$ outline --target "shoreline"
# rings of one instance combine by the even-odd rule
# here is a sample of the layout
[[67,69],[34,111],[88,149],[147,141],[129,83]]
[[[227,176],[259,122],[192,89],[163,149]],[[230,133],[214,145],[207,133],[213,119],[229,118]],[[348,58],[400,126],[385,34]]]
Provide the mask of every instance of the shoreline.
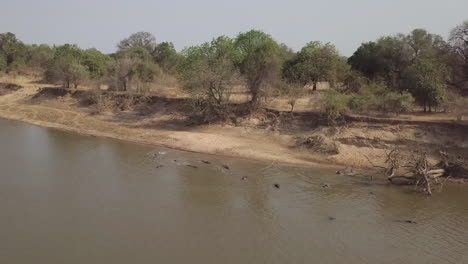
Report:
[[[13,121],[20,122],[40,127],[52,129],[85,136],[104,138],[136,144],[158,147],[162,147],[182,151],[210,155],[214,155],[220,157],[233,158],[245,160],[249,160],[254,162],[269,163],[276,163],[288,166],[303,167],[328,168],[333,169],[340,168],[340,165],[329,161],[319,159],[315,160],[311,157],[308,159],[303,159],[285,154],[276,156],[276,158],[271,158],[269,153],[263,153],[260,151],[251,151],[245,152],[235,149],[231,151],[221,150],[212,151],[208,149],[206,150],[201,150],[197,148],[184,147],[179,144],[171,144],[162,140],[160,141],[150,140],[140,137],[141,139],[123,136],[106,132],[96,130],[92,128],[78,128],[65,125],[57,122],[53,122],[34,119],[16,115],[13,113],[8,114],[0,110],[0,118]],[[171,131],[169,130],[164,132],[173,133],[180,132],[175,130]],[[184,132],[188,134],[192,132]]]
[[148,102],[135,103],[129,110],[103,111],[95,105],[83,104],[87,99],[91,91],[50,87],[43,89],[44,84],[36,84],[27,78],[8,80],[23,87],[0,96],[0,117],[7,119],[78,134],[106,138],[144,145],[169,148],[183,151],[269,163],[275,163],[299,167],[338,168],[349,167],[365,171],[374,171],[377,166],[384,166],[387,158],[386,151],[397,148],[409,154],[414,150],[427,151],[432,161],[436,161],[439,150],[463,157],[468,158],[468,137],[466,125],[448,126],[432,122],[389,122],[353,121],[340,126],[315,125],[317,117],[313,114],[297,112],[292,116],[289,111],[279,111],[274,120],[262,113],[237,119],[235,125],[221,124],[198,125],[193,123],[182,98],[156,97]]

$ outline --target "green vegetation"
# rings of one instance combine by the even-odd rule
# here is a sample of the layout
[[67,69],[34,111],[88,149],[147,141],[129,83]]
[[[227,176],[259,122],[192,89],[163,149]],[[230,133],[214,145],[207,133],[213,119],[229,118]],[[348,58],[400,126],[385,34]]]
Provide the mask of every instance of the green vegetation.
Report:
[[217,117],[224,114],[226,104],[229,100],[230,93],[234,83],[238,78],[238,71],[234,65],[234,61],[237,53],[234,41],[227,37],[222,36],[215,39],[210,43],[205,43],[199,46],[192,47],[185,49],[182,53],[182,58],[179,66],[180,78],[184,86],[194,97],[199,99],[201,103],[198,105],[205,116],[213,115]]
[[66,44],[55,49],[55,54],[46,73],[47,79],[52,82],[59,81],[63,83],[66,88],[70,88],[72,83],[76,89],[80,83],[88,76],[88,72],[85,67],[82,63],[84,58],[83,52],[78,46],[74,45]]
[[411,94],[407,92],[396,92],[391,90],[383,83],[372,82],[363,86],[361,90],[357,93],[352,94],[349,99],[348,104],[349,109],[361,112],[377,111],[399,113],[405,112],[409,111],[414,100]]
[[127,91],[140,92],[144,90],[146,84],[153,82],[160,71],[158,65],[153,62],[150,52],[142,46],[135,46],[131,48],[120,52],[115,55],[115,60],[111,68],[113,89],[121,91]]
[[17,69],[25,64],[26,48],[24,44],[16,38],[16,37],[13,33],[7,32],[9,33],[0,34],[0,69],[8,73],[13,70]]
[[[364,43],[354,54],[348,61],[353,69],[360,72],[366,77],[374,81],[383,81],[391,89],[396,92],[402,93],[407,92],[411,93],[419,105],[423,106],[424,111],[431,111],[433,107],[439,106],[444,100],[444,93],[453,73],[449,70],[452,62],[451,58],[455,56],[453,47],[444,41],[441,36],[431,34],[422,29],[416,29],[406,36],[401,34],[394,36],[381,38],[375,42]],[[465,88],[461,86],[457,88]]]
[[237,65],[247,81],[247,86],[251,94],[251,103],[254,105],[258,104],[260,99],[267,96],[271,90],[274,83],[278,80],[281,67],[280,54],[280,47],[276,41],[269,35],[263,32],[255,30],[252,30],[248,32],[239,34],[235,42],[235,44],[238,54],[238,58]]
[[313,84],[313,90],[317,90],[317,82],[328,82],[334,87],[338,82],[343,81],[342,77],[348,66],[343,58],[342,59],[335,47],[329,43],[325,44],[316,41],[309,43],[291,59],[285,62],[283,69],[283,77],[291,82],[300,83],[304,85]]
[[468,92],[468,20],[452,29],[447,42],[440,36],[430,33],[423,29],[416,29],[406,35],[383,36],[375,41],[363,43],[350,58],[343,58],[333,44],[312,41],[296,53],[285,44],[280,44],[271,36],[264,32],[256,30],[241,33],[235,38],[221,36],[200,45],[186,48],[178,53],[171,42],[158,43],[156,37],[147,32],[137,32],[119,42],[116,54],[104,54],[96,49],[84,50],[75,45],[67,44],[61,46],[29,45],[23,43],[12,33],[0,34],[0,72],[7,74],[28,74],[43,75],[47,81],[60,84],[67,88],[77,88],[81,85],[99,87],[104,83],[111,90],[132,93],[147,92],[150,87],[162,79],[176,80],[195,99],[199,113],[217,116],[226,115],[232,89],[236,87],[244,87],[250,98],[249,109],[255,110],[270,96],[285,97],[293,112],[298,97],[304,96],[305,87],[310,86],[315,92],[321,83],[329,84],[330,91],[325,92],[325,109],[330,119],[336,120],[348,112],[368,112],[373,111],[399,113],[417,110],[430,111],[447,109],[448,104]]

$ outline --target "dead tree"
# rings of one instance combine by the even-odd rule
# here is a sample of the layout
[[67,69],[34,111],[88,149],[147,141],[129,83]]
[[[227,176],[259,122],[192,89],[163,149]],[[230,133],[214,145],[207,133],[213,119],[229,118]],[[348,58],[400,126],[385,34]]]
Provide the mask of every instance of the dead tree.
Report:
[[432,195],[432,186],[441,184],[439,183],[438,178],[446,174],[446,169],[436,167],[432,167],[428,164],[427,153],[414,151],[405,163],[398,150],[394,149],[389,152],[386,151],[387,158],[386,161],[387,166],[386,171],[387,179],[392,183],[398,184],[413,185],[424,190],[427,194]]

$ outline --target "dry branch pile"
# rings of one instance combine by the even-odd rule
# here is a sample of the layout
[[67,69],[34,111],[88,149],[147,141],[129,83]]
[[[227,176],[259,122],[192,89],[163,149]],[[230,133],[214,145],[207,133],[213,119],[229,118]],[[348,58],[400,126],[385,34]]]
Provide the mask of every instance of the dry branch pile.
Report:
[[440,152],[442,158],[440,162],[435,165],[430,165],[427,154],[426,152],[414,151],[407,158],[397,149],[393,149],[386,152],[386,167],[374,166],[382,169],[390,182],[394,184],[403,185],[412,185],[425,191],[427,194],[432,195],[432,191],[435,186],[441,187],[442,183],[441,178],[449,178],[447,177],[461,178],[468,177],[468,171],[465,169],[463,160],[455,160],[446,153]]

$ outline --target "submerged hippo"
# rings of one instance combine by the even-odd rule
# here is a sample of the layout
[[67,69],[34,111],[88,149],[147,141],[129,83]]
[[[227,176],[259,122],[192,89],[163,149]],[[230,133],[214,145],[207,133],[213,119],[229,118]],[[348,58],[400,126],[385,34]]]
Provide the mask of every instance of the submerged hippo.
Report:
[[356,173],[351,167],[347,167],[340,170],[338,170],[337,169],[336,174],[350,176],[355,175]]

